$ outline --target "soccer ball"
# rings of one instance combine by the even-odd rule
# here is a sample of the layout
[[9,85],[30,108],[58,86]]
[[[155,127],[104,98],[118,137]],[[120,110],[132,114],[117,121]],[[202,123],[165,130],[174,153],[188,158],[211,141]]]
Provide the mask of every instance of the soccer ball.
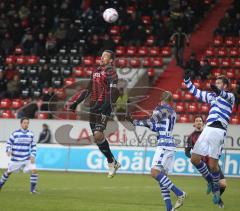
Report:
[[106,9],[103,13],[103,17],[106,22],[111,23],[115,22],[118,18],[118,12],[113,8],[110,8]]

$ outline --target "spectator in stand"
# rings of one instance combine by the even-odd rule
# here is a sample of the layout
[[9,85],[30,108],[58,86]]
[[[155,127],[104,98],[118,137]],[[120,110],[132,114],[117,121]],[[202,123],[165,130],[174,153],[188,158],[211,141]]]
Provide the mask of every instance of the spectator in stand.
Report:
[[13,80],[10,80],[7,84],[7,94],[11,99],[16,98],[19,96],[20,88],[20,84],[19,77],[18,75],[14,75]]
[[32,34],[28,32],[27,36],[26,34],[26,38],[23,42],[22,45],[24,50],[24,54],[29,55],[33,54],[34,52],[34,43],[35,45],[34,41],[33,36]]
[[102,50],[100,50],[101,52],[105,50],[106,49],[113,51],[114,51],[116,46],[115,45],[114,41],[110,38],[108,34],[105,34],[103,39],[102,42]]
[[9,33],[8,32],[6,33],[5,34],[4,38],[1,42],[1,47],[0,45],[1,51],[4,55],[9,55],[13,48],[13,41]]
[[45,87],[49,87],[51,85],[52,77],[52,73],[49,69],[48,65],[46,64],[45,63],[41,70],[39,74],[39,78],[42,88]]
[[56,39],[54,35],[52,35],[54,34],[50,32],[49,31],[48,36],[46,40],[46,46],[45,46],[48,53],[50,55],[54,54],[56,51],[57,40]]
[[189,61],[186,63],[185,68],[186,70],[187,68],[190,72],[191,78],[193,78],[193,79],[197,76],[199,76],[200,63],[198,59],[197,61],[196,54],[193,52],[190,57]]
[[0,99],[5,97],[6,95],[6,91],[7,81],[5,77],[3,72],[1,70],[0,73]]
[[35,113],[37,112],[38,108],[38,106],[36,102],[31,102],[31,103],[25,106],[19,110],[17,114],[17,118],[21,118],[26,117],[32,119],[36,118],[35,117]]
[[238,111],[238,109],[240,101],[240,80],[238,80],[237,85],[233,92],[235,96],[235,101],[236,111]]
[[52,107],[51,102],[56,100],[54,91],[52,87],[51,87],[48,89],[48,93],[44,94],[42,98],[43,104],[41,106],[41,110],[44,111],[51,111],[52,109]]
[[121,121],[125,120],[126,115],[127,111],[128,98],[128,94],[126,92],[125,93],[123,88],[120,88],[119,91],[119,96],[116,102],[116,111],[118,120]]
[[178,27],[178,29],[170,38],[170,42],[173,43],[174,47],[174,51],[176,62],[178,66],[183,66],[184,63],[183,58],[185,46],[186,44],[189,45],[189,40],[187,35],[183,32],[181,27]]
[[67,36],[67,31],[64,23],[61,23],[59,28],[56,30],[55,34],[54,34],[58,42],[59,47],[64,44],[65,44],[66,34]]
[[211,66],[208,60],[209,59],[204,59],[203,64],[203,66],[202,64],[199,70],[199,75],[202,80],[206,80],[209,76],[211,72],[212,67]]
[[78,41],[79,37],[79,34],[76,28],[73,23],[72,23],[67,31],[66,40],[68,43],[70,45]]
[[88,47],[88,53],[92,53],[94,55],[98,55],[99,51],[100,48],[101,50],[101,42],[99,40],[98,36],[95,34],[94,34],[89,42]]
[[38,143],[50,143],[51,141],[51,131],[50,131],[48,126],[47,124],[43,124],[42,127],[43,129],[39,136]]
[[9,81],[13,80],[13,78],[16,73],[15,69],[13,65],[14,64],[9,64],[5,71],[5,76],[7,81]]
[[22,5],[19,11],[19,18],[22,20],[27,19],[30,14],[30,12],[28,8],[28,6],[27,8],[24,4],[23,7]]
[[43,33],[39,33],[41,34],[38,34],[38,39],[35,41],[34,46],[34,54],[40,56],[41,56],[45,55],[45,51],[46,41]]

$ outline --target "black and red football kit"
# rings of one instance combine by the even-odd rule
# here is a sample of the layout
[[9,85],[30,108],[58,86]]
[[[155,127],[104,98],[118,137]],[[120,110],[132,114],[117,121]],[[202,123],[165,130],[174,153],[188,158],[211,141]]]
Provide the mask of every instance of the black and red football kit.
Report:
[[90,126],[93,131],[102,131],[106,128],[107,122],[112,111],[112,104],[115,103],[119,95],[119,92],[117,88],[118,78],[117,74],[115,70],[112,66],[100,66],[94,70],[91,75],[90,81],[86,89],[82,91],[78,98],[70,107],[73,110],[75,110],[76,106],[90,95]]
[[[190,153],[198,139],[198,138],[202,132],[203,131],[197,131],[195,130],[194,132],[189,135],[186,143],[185,144],[185,155],[190,158],[191,157],[191,153]],[[203,162],[205,162],[207,165],[208,167],[208,161],[209,157],[207,156],[202,156],[201,158]],[[224,179],[225,178],[223,173],[219,165],[220,173],[220,179]],[[208,168],[209,170],[209,167]]]

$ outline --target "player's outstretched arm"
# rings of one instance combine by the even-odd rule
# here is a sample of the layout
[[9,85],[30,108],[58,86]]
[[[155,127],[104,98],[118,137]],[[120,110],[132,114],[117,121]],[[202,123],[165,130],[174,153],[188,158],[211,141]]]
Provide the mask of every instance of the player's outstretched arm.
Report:
[[212,93],[210,93],[206,91],[202,91],[196,88],[194,84],[192,82],[190,78],[190,74],[188,70],[185,70],[184,75],[184,82],[190,93],[191,93],[195,96],[194,97],[203,102],[209,103],[213,100],[214,96],[214,94]]

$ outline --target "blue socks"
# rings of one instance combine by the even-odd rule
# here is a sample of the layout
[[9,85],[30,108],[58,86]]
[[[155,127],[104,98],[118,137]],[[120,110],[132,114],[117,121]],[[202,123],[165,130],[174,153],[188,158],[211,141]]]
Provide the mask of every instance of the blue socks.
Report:
[[180,196],[183,195],[183,191],[182,191],[174,185],[171,181],[164,173],[160,172],[158,176],[157,175],[156,179],[159,183],[161,187],[162,186],[170,191],[170,190],[173,191],[176,196]]
[[166,206],[166,211],[171,211],[172,209],[172,205],[170,196],[170,192],[167,188],[163,187],[160,183],[160,185],[162,196]]
[[31,186],[31,192],[35,191],[36,186],[38,178],[38,174],[31,174],[30,180]]
[[8,179],[9,175],[8,176],[7,172],[4,172],[4,173],[1,178],[0,182],[0,186],[1,188]]
[[209,171],[206,164],[202,161],[197,165],[195,166],[202,175],[207,181],[208,183],[212,183],[213,182],[213,178],[211,173]]
[[220,172],[218,171],[219,172],[214,172],[212,173],[213,185],[213,192],[215,193],[216,192],[220,192],[219,179],[220,181]]

